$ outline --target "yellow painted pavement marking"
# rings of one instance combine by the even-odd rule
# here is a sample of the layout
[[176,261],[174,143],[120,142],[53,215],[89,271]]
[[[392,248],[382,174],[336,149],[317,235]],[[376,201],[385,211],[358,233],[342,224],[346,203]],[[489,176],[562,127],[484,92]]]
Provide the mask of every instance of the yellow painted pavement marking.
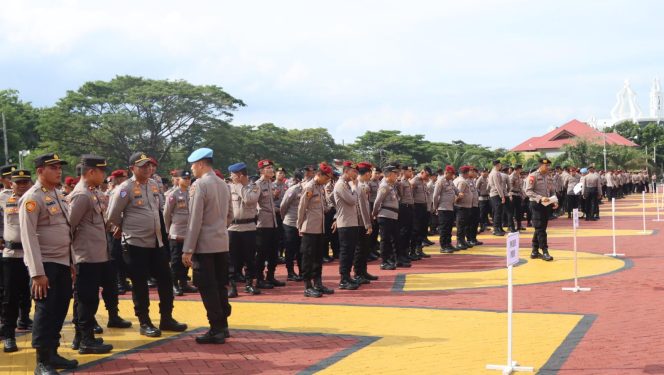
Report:
[[[376,341],[323,370],[322,374],[366,374],[371,373],[394,374],[406,371],[424,373],[491,374],[483,368],[488,363],[504,363],[506,356],[506,315],[502,313],[476,311],[303,304],[256,303],[233,303],[233,314],[230,319],[231,329],[268,330],[302,333],[336,334],[379,337]],[[521,363],[537,367],[542,367],[581,319],[582,315],[515,313],[514,318],[514,354]],[[20,352],[0,355],[0,373],[31,374],[34,367],[34,350],[28,348],[30,334],[19,338]],[[127,330],[107,329],[103,336],[105,341],[114,345],[114,354],[158,340],[141,337],[135,327]],[[191,329],[207,326],[205,311],[200,301],[176,301],[175,317],[189,324]],[[78,359],[82,364],[103,358],[109,355],[79,355],[67,348],[72,336],[71,325],[64,329],[63,345],[58,352],[66,357]],[[131,300],[121,300],[121,313],[128,317],[132,310]],[[197,351],[198,345],[191,345],[192,354]],[[100,317],[100,322],[106,322],[105,314]]]
[[[507,286],[507,272],[505,267],[499,269],[470,272],[450,272],[423,274],[406,274],[403,290],[407,292],[481,288]],[[523,285],[561,281],[573,278],[573,252],[566,250],[550,250],[550,254],[554,257],[554,261],[548,263],[538,259],[533,260],[528,259],[527,263],[522,264],[515,268],[514,277],[514,285]],[[579,267],[579,277],[584,277],[604,274],[621,269],[625,264],[623,260],[592,253],[578,252]],[[472,255],[488,255],[505,257],[505,247],[497,247],[481,246],[461,252],[471,260]],[[530,248],[520,248],[523,260],[530,254]],[[434,254],[438,252],[437,247],[432,246],[424,249],[427,253]]]
[[[581,221],[581,228],[577,230],[577,237],[589,237],[612,236],[612,231],[610,227],[606,229],[583,229],[583,221]],[[569,228],[556,227],[547,229],[548,238],[571,238],[573,234],[573,230],[571,227],[571,220]],[[640,229],[616,229],[616,236],[645,236],[654,234],[654,230],[648,230],[644,232]],[[504,241],[505,237],[501,237],[493,236],[490,231],[488,231],[478,235],[478,239],[482,240],[497,239]],[[534,228],[527,228],[527,230],[521,232],[521,239],[529,239],[534,232]],[[438,235],[428,236],[430,241],[437,241],[439,237]],[[453,235],[453,240],[456,241],[456,234]]]

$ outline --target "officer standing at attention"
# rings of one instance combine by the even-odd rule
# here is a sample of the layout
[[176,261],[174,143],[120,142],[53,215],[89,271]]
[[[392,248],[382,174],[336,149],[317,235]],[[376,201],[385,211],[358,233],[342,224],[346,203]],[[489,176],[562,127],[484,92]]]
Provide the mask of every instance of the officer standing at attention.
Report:
[[[526,194],[529,198],[532,215],[532,223],[535,230],[532,240],[532,246],[531,259],[535,259],[540,258],[546,261],[552,261],[553,257],[549,255],[547,237],[547,228],[551,207],[542,205],[549,202],[549,197],[555,194],[554,187],[551,179],[548,174],[549,172],[550,160],[543,158],[539,160],[539,168],[528,176],[526,187]],[[555,210],[558,205],[554,203],[552,208]],[[542,254],[539,253],[538,249],[542,249]]]
[[457,191],[457,196],[454,203],[456,214],[457,242],[456,250],[465,250],[474,246],[466,241],[468,233],[473,200],[473,194],[469,182],[468,182],[470,170],[470,166],[461,166],[459,170],[460,174],[457,178],[452,181]]
[[228,294],[229,299],[238,297],[236,284],[240,279],[244,267],[246,267],[245,278],[245,292],[254,295],[260,294],[260,290],[254,283],[256,276],[256,260],[255,256],[256,240],[257,204],[261,193],[257,185],[249,182],[246,163],[237,163],[228,167],[231,177],[230,189],[232,204],[232,219],[228,228],[229,234],[230,258],[230,281],[231,289]]
[[3,212],[4,229],[3,236],[4,244],[2,268],[3,283],[6,287],[3,294],[2,303],[2,329],[0,333],[5,337],[4,344],[4,352],[13,352],[18,351],[15,338],[15,332],[19,315],[19,306],[25,299],[30,300],[30,279],[27,268],[24,263],[20,232],[18,212],[19,208],[19,200],[32,185],[30,172],[26,170],[14,170],[12,174],[12,194],[0,194],[0,206]]
[[164,207],[163,215],[165,224],[168,234],[170,253],[170,261],[173,283],[173,291],[176,296],[181,296],[185,293],[195,293],[199,291],[196,288],[189,285],[187,278],[187,271],[182,262],[182,248],[186,234],[189,216],[189,189],[191,182],[191,171],[179,170],[177,176],[173,179],[178,185],[165,194],[166,200]]
[[[135,313],[140,323],[140,334],[150,337],[160,337],[162,331],[184,332],[188,325],[177,322],[172,316],[174,298],[169,263],[169,256],[163,245],[160,215],[160,192],[157,183],[149,178],[153,172],[153,162],[145,153],[136,152],[128,159],[133,176],[118,187],[112,195],[108,211],[108,224],[117,226],[116,235],[121,233],[127,247],[124,255],[128,266],[133,289],[132,296]],[[158,329],[153,324],[149,315],[149,301],[148,279],[151,275],[157,280],[161,319]]]
[[31,345],[36,349],[37,363],[34,374],[57,374],[56,369],[75,369],[78,365],[77,360],[67,360],[57,354],[62,326],[67,313],[72,295],[72,278],[75,274],[70,252],[71,236],[67,207],[63,194],[55,188],[60,182],[62,174],[62,165],[68,164],[55,153],[49,153],[38,156],[34,161],[38,176],[38,180],[19,201],[19,223],[25,264],[28,268],[31,279],[31,292],[35,302],[35,311]]
[[[95,316],[99,303],[99,289],[103,285],[104,289],[117,288],[114,270],[109,258],[104,216],[105,209],[102,205],[101,193],[97,189],[106,176],[106,160],[100,156],[92,155],[81,155],[82,175],[80,180],[68,196],[70,216],[70,223],[72,231],[72,248],[76,265],[77,276],[75,284],[75,312],[76,334],[74,340],[80,354],[102,354],[107,353],[114,349],[112,345],[101,343],[95,339],[93,330],[96,323]],[[117,298],[116,305],[108,308],[118,320]],[[110,292],[117,296],[117,289]]]
[[444,176],[437,181],[433,196],[433,207],[437,210],[438,216],[440,237],[439,242],[441,248],[440,252],[449,254],[458,250],[452,244],[452,239],[451,234],[455,218],[454,213],[454,204],[459,193],[453,182],[455,171],[454,166],[448,165],[445,169]]
[[[2,184],[0,192],[0,200],[6,200],[12,193],[12,186],[11,175],[14,170],[16,170],[16,164],[10,164],[8,165],[3,165],[0,169],[0,181]],[[3,289],[4,283],[2,273],[3,271],[1,266],[0,268],[0,295],[3,295]],[[3,220],[0,220],[0,237],[2,234],[4,225]],[[3,307],[4,306],[0,305],[0,314],[1,316]],[[28,304],[28,320],[29,318],[29,310],[30,306]],[[0,215],[2,215],[2,211],[0,208]]]
[[432,172],[429,167],[425,167],[416,175],[410,179],[414,203],[413,220],[413,227],[410,245],[410,260],[418,260],[422,259],[424,254],[422,249],[424,240],[427,239],[427,231],[429,220],[430,211],[429,206],[429,196],[426,185]]
[[[271,289],[274,287],[284,287],[285,283],[277,280],[274,276],[278,261],[278,233],[276,211],[274,201],[276,196],[272,181],[274,174],[273,162],[269,160],[262,160],[258,162],[258,166],[261,176],[256,182],[260,192],[258,203],[257,242],[258,251],[256,259],[257,263],[256,267],[258,283],[258,287],[262,289]],[[263,275],[267,261],[267,274]]]
[[195,338],[198,344],[223,344],[226,338],[230,337],[227,319],[231,312],[226,285],[228,281],[229,259],[229,243],[227,225],[233,218],[231,195],[228,185],[220,178],[215,175],[212,166],[213,151],[208,148],[202,148],[193,152],[187,160],[191,165],[192,173],[197,179],[190,189],[190,217],[184,245],[182,259],[185,266],[192,267],[194,284],[198,287],[207,315],[210,326],[208,332]]
[[[283,227],[284,231],[286,252],[285,263],[287,270],[287,281],[302,281],[302,259],[300,250],[301,244],[301,238],[298,232],[297,223],[298,206],[302,193],[302,188],[305,182],[301,182],[305,176],[302,171],[294,171],[293,183],[289,189],[285,192],[280,207],[280,212],[283,219]],[[296,260],[299,272],[296,273],[294,266]]]
[[305,284],[304,296],[317,298],[325,294],[334,294],[333,290],[325,287],[322,283],[322,271],[323,255],[326,250],[325,229],[325,212],[328,208],[325,196],[325,185],[330,181],[333,172],[331,167],[325,163],[321,163],[313,179],[303,184],[302,193],[298,207],[297,227],[302,238],[301,245],[303,276]]
[[344,161],[342,174],[334,186],[333,195],[337,211],[335,221],[336,228],[339,238],[340,250],[339,267],[340,279],[339,288],[347,290],[356,290],[359,286],[350,275],[354,257],[359,238],[359,221],[357,209],[358,192],[350,186],[356,179],[358,174],[356,164],[350,161]]
[[353,266],[355,273],[355,281],[358,285],[371,283],[370,281],[378,280],[378,277],[372,275],[367,272],[367,262],[370,249],[369,237],[372,232],[372,222],[369,201],[370,188],[368,184],[371,174],[371,164],[365,162],[357,163],[358,171],[358,176],[355,189],[358,195],[357,209],[358,213],[359,235],[358,245],[356,248],[353,261]]
[[399,206],[399,202],[396,185],[399,174],[399,168],[389,165],[384,168],[384,177],[380,185],[375,203],[372,210],[372,217],[378,220],[380,235],[380,250],[382,261],[380,268],[383,270],[396,270],[396,264],[395,258],[397,249]]
[[504,186],[505,186],[501,173],[501,164],[499,160],[494,160],[493,163],[494,167],[491,171],[488,177],[488,183],[490,200],[493,211],[492,215],[494,231],[493,229],[493,235],[498,236],[504,236],[505,232],[503,228],[504,223],[503,222],[504,208],[506,204],[506,194]]

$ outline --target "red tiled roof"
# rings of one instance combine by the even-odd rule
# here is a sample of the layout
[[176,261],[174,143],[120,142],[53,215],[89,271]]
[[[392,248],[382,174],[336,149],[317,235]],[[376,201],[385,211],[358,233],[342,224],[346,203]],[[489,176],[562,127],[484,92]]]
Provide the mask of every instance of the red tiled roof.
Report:
[[593,128],[585,123],[575,119],[539,137],[533,137],[527,140],[510,150],[515,152],[534,151],[545,149],[559,149],[566,145],[574,142],[579,138],[598,144],[604,144],[603,136],[605,136],[607,145],[621,145],[634,147],[638,145],[616,133],[605,133]]

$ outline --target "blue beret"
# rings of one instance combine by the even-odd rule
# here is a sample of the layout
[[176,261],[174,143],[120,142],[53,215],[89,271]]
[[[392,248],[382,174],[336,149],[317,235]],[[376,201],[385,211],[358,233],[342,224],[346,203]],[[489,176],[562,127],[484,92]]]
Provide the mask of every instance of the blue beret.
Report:
[[243,162],[238,162],[240,163],[233,164],[228,167],[228,171],[231,173],[236,173],[242,170],[247,168],[246,164]]
[[213,156],[213,150],[212,150],[208,148],[201,148],[196,150],[191,153],[187,160],[189,163],[193,163],[206,158],[212,158]]
[[583,174],[587,173],[588,171],[588,169],[586,168],[581,168],[580,172]]

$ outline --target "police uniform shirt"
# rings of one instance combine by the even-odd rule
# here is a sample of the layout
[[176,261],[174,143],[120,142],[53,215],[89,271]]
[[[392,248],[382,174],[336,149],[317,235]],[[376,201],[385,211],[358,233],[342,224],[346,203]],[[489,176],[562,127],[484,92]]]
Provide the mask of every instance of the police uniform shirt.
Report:
[[302,183],[297,183],[289,188],[285,193],[281,203],[280,209],[280,213],[283,219],[283,224],[293,227],[297,227],[297,223],[298,207],[302,193]]
[[[3,188],[0,192],[0,200],[4,200],[6,199],[13,194],[13,190],[11,189],[7,189]],[[2,234],[4,230],[4,220],[0,220],[0,234]],[[0,209],[0,215],[4,214],[1,208]]]
[[380,184],[376,200],[374,203],[372,214],[373,217],[381,217],[391,219],[398,220],[399,200],[396,186],[397,182],[393,185],[391,185],[385,180]]
[[43,187],[38,180],[19,200],[19,220],[21,240],[24,251],[24,261],[29,271],[30,277],[45,275],[43,263],[50,262],[70,266],[72,257],[70,250],[71,245],[70,228],[68,221],[68,207],[64,200],[64,195],[57,189],[49,190]]
[[483,198],[487,198],[489,195],[488,177],[481,176],[477,178],[476,185],[478,192],[478,194]]
[[426,190],[427,188],[423,180],[419,174],[410,180],[410,184],[412,188],[412,192],[413,198],[415,204],[427,204],[428,202],[427,192]]
[[490,197],[499,196],[504,199],[505,195],[504,187],[505,185],[502,177],[502,173],[494,168],[489,174],[488,179],[489,195]]
[[357,202],[358,220],[358,225],[365,228],[367,230],[372,227],[372,223],[369,203],[370,187],[368,183],[363,182],[359,182],[357,186],[357,190],[358,198]]
[[324,226],[324,222],[326,209],[325,188],[324,186],[316,183],[315,178],[303,184],[301,197],[298,206],[298,212],[297,227],[300,233],[315,234],[321,234],[325,233]]
[[376,199],[380,185],[380,180],[371,178],[368,183],[369,187],[370,187],[369,202],[373,203]]
[[[10,242],[17,243],[21,243],[20,229],[18,211],[19,213],[19,197],[12,192],[11,195],[7,194],[0,194],[0,209],[3,213],[3,221],[4,223],[3,236],[4,241],[6,246]],[[23,258],[23,250],[21,249],[12,250],[5,246],[3,252],[3,258]]]
[[396,184],[400,199],[400,204],[407,204],[414,205],[414,199],[412,189],[409,180],[403,178],[396,183]]
[[255,182],[260,191],[260,196],[258,202],[258,213],[257,228],[276,228],[277,224],[275,213],[274,194],[272,181],[267,181],[262,177]]
[[336,181],[330,179],[326,185],[324,186],[325,198],[327,206],[327,207],[336,209],[336,203],[334,200],[334,194],[333,194]]
[[348,181],[344,175],[342,175],[335,184],[333,192],[334,199],[337,212],[336,213],[336,222],[338,228],[353,227],[359,226],[357,210],[357,203],[358,197],[355,191],[351,187]]
[[470,186],[466,179],[459,175],[454,181],[453,179],[454,185],[459,193],[464,193],[462,198],[459,194],[459,198],[454,205],[463,208],[471,208],[473,199],[472,193],[470,189]]
[[570,174],[566,177],[567,183],[567,194],[570,195],[576,195],[574,192],[574,188],[581,180],[581,178],[579,174]]
[[453,211],[454,207],[454,203],[455,199],[458,194],[458,191],[454,184],[452,180],[448,180],[442,176],[437,182],[435,188],[433,198],[434,207],[438,210],[447,211]]
[[279,209],[283,199],[284,195],[288,188],[288,186],[285,181],[279,181],[275,182],[273,187],[276,192],[278,192],[278,196],[274,199],[274,203],[277,210],[275,211],[279,212]]
[[[258,213],[257,206],[258,201],[261,194],[260,189],[256,184],[250,183],[246,185],[242,185],[241,183],[232,183],[229,185],[232,204],[233,219],[228,229],[230,231],[244,232],[245,231],[256,231],[256,223],[255,221]],[[234,221],[245,221],[247,220],[252,220],[248,222],[238,223]]]
[[530,201],[540,202],[542,198],[547,198],[553,195],[554,191],[553,183],[551,179],[548,175],[544,175],[538,170],[537,170],[530,174],[527,180],[526,189],[526,194],[529,198]]
[[195,181],[189,189],[190,201],[190,216],[183,246],[183,253],[206,254],[224,252],[229,252],[228,224],[233,218],[232,206],[230,190],[227,184],[212,171],[210,171]]
[[172,191],[166,195],[166,202],[164,206],[163,216],[168,235],[170,239],[183,240],[186,234],[189,216],[189,194],[188,189],[183,190],[178,187],[177,189]]
[[509,176],[510,191],[509,195],[512,196],[521,196],[522,190],[522,183],[520,174],[515,171]]
[[109,223],[122,228],[123,236],[129,245],[146,248],[163,247],[159,213],[160,209],[160,193],[157,183],[152,179],[148,179],[145,184],[140,184],[134,175],[116,188],[112,194],[107,215]]
[[466,180],[470,188],[470,189],[472,196],[472,202],[471,206],[474,207],[479,207],[479,193],[476,187],[476,183],[475,179],[470,178]]
[[73,240],[72,245],[75,263],[99,263],[109,261],[104,215],[105,208],[100,197],[102,194],[95,189],[90,187],[82,178],[76,185],[73,190],[67,197],[70,214],[69,218],[72,231],[72,236]]

